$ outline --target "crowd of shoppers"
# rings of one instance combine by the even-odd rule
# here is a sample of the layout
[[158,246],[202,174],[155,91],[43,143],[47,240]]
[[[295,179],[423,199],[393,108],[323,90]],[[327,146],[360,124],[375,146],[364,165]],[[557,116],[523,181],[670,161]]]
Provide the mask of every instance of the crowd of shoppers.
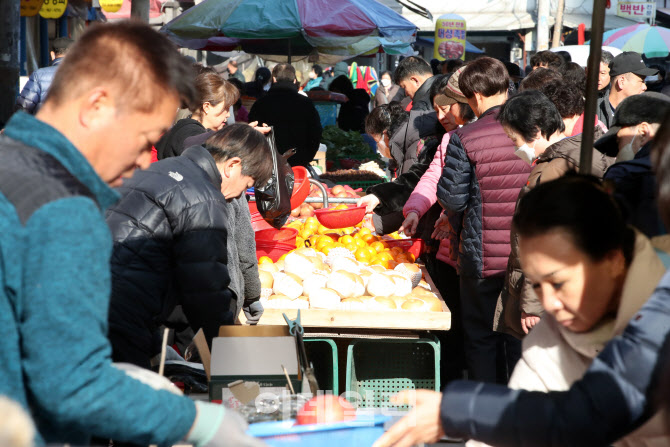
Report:
[[[412,413],[393,426],[376,446],[403,446],[436,441],[441,435],[471,439],[468,445],[667,445],[667,335],[670,327],[669,237],[670,100],[654,82],[662,82],[662,68],[647,67],[641,56],[633,51],[614,56],[604,52],[599,65],[597,114],[585,117],[586,73],[578,64],[547,50],[531,57],[532,71],[521,80],[521,70],[487,56],[463,64],[460,60],[430,64],[417,56],[404,58],[393,72],[382,71],[374,98],[365,89],[353,88],[346,61],[329,70],[313,64],[302,92],[328,90],[348,97],[338,116],[338,126],[370,135],[382,157],[390,159],[393,181],[369,187],[359,202],[370,213],[377,235],[401,231],[424,240],[429,249],[421,256],[452,314],[452,330],[441,336],[443,391],[404,392],[393,398],[396,403],[413,403]],[[243,196],[248,187],[266,185],[273,172],[272,149],[263,135],[273,127],[278,152],[297,151],[288,161],[292,166],[309,166],[322,139],[320,117],[311,99],[301,92],[294,66],[260,67],[248,84],[234,59],[227,61],[227,80],[213,69],[192,64],[162,35],[139,23],[123,22],[92,27],[76,43],[66,39],[53,41],[53,67],[35,71],[17,100],[18,109],[0,135],[0,321],[5,331],[5,346],[0,350],[0,392],[30,414],[37,443],[89,444],[93,438],[138,444],[174,445],[181,441],[200,446],[261,445],[245,434],[246,425],[235,412],[172,393],[169,385],[144,384],[112,360],[150,369],[152,357],[161,349],[155,340],[160,326],[180,311],[192,331],[202,328],[210,343],[221,325],[234,324],[240,312],[256,323],[263,312],[249,209]],[[585,123],[594,122],[591,176],[578,175]],[[246,117],[250,124],[231,122],[243,108],[243,94],[256,100]],[[150,150],[154,145],[157,161],[150,165]]]

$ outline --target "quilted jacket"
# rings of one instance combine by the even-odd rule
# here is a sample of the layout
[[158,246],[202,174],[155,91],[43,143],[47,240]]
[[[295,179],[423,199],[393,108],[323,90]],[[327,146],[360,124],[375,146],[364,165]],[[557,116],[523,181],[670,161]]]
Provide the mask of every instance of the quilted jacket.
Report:
[[46,98],[49,89],[59,65],[63,59],[61,56],[53,61],[51,66],[38,69],[31,74],[27,82],[17,98],[16,105],[30,114],[35,114],[44,102]]
[[515,446],[606,446],[637,428],[653,415],[659,396],[658,383],[667,373],[668,338],[670,334],[670,273],[666,272],[651,297],[629,322],[622,334],[612,339],[593,361],[583,377],[564,392],[546,392],[514,390],[500,385],[466,381],[454,381],[444,389],[440,412],[443,429],[448,436],[470,438],[500,447]]
[[[181,157],[173,157],[152,164],[148,170],[138,172],[118,189],[123,198],[107,211],[106,218],[114,239],[114,249],[111,261],[112,273],[112,293],[109,318],[110,331],[123,338],[135,340],[137,350],[153,354],[152,334],[177,305],[181,305],[194,332],[202,327],[208,340],[216,336],[220,325],[232,324],[239,309],[233,287],[237,282],[231,280],[233,257],[229,257],[228,238],[232,209],[220,191],[221,177],[213,159],[204,148],[196,146],[187,149]],[[255,250],[251,238],[243,252],[252,254]]]
[[514,154],[514,146],[497,120],[500,107],[493,107],[482,114],[477,121],[454,132],[448,144],[446,160],[438,186],[437,197],[443,208],[454,213],[464,212],[459,248],[458,269],[460,275],[478,278],[502,276],[505,272],[510,251],[510,229],[516,201],[520,190],[526,183],[531,167]]

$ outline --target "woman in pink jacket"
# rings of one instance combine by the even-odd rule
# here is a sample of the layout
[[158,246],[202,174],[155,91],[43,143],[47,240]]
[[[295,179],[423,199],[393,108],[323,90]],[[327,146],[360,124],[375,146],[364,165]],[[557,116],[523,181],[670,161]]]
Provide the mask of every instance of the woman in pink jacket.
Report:
[[[433,85],[440,90],[434,97],[433,104],[440,122],[447,132],[444,136],[429,168],[423,175],[403,208],[404,221],[401,229],[408,235],[413,235],[421,218],[437,201],[436,194],[437,184],[443,170],[447,147],[451,135],[457,128],[475,119],[475,116],[458,86],[458,78],[464,67],[452,74],[442,85]],[[435,223],[435,228],[432,237],[441,241],[436,257],[434,281],[452,314],[452,328],[440,338],[445,352],[449,352],[449,358],[442,366],[442,383],[461,378],[465,365],[463,349],[463,335],[460,314],[458,274],[456,268],[457,262],[459,234],[462,218],[460,214],[447,215],[445,211]]]

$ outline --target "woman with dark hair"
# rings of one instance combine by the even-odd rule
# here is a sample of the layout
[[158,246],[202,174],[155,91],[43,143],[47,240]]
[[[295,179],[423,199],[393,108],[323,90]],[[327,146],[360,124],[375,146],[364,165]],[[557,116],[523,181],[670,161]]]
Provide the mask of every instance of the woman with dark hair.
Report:
[[380,84],[375,94],[374,105],[376,107],[386,104],[390,103],[396,95],[400,89],[400,87],[393,83],[393,77],[391,71],[383,71],[380,76]]
[[[553,81],[544,87],[553,95],[554,102],[538,91],[534,90],[526,90],[509,100],[502,108],[498,118],[509,137],[517,147],[522,146],[517,151],[532,162],[533,167],[526,184],[519,193],[519,199],[538,185],[568,174],[568,172],[578,172],[582,138],[581,133],[567,138],[561,131],[568,121],[574,127],[575,119],[579,117],[583,110],[583,99],[573,86],[560,81]],[[539,320],[543,312],[542,306],[525,277],[520,264],[517,232],[513,227],[510,233],[511,251],[507,265],[504,286],[499,298],[494,323],[494,329],[522,338]],[[600,179],[615,160],[593,149],[592,166],[592,174]],[[560,102],[561,110],[570,116],[564,119],[555,105]],[[604,133],[596,126],[596,139]]]
[[574,62],[568,62],[559,69],[561,73],[565,82],[571,85],[579,92],[584,96],[586,95],[586,73],[584,69],[578,64]]
[[180,155],[186,148],[184,144],[187,138],[204,133],[209,130],[216,131],[222,128],[230,115],[230,108],[240,97],[238,89],[231,83],[225,80],[217,73],[210,71],[204,71],[195,78],[197,100],[190,110],[191,116],[177,121],[171,129],[163,135],[156,145],[158,160]]
[[[667,321],[655,319],[642,308],[665,273],[665,267],[651,243],[645,236],[628,226],[614,200],[593,177],[570,175],[538,186],[521,200],[513,222],[520,237],[521,258],[524,269],[547,312],[523,343],[523,353],[508,384],[516,392],[500,386],[461,382],[453,384],[441,394],[428,391],[422,392],[414,414],[391,429],[376,443],[375,447],[433,442],[444,431],[451,436],[467,436],[496,445],[608,445],[635,429],[654,412],[646,406],[646,417],[641,417],[642,408],[624,407],[624,403],[643,400],[647,390],[638,390],[637,385],[647,386],[658,361],[651,353],[660,350],[659,335],[667,333]],[[658,443],[667,435],[646,426],[621,440],[623,445],[667,445],[667,441],[656,444],[644,444],[652,438]],[[647,329],[627,330],[627,338],[616,338],[617,354],[610,351],[594,362],[610,340],[623,332],[627,324],[636,325],[637,319]],[[600,369],[599,380],[589,372],[591,388],[584,383],[572,387],[587,371],[593,361],[592,370]],[[605,363],[625,372],[614,383],[605,371]],[[503,405],[509,418],[504,422],[499,419]],[[406,402],[408,395],[401,395],[394,402]],[[412,427],[406,422],[418,420],[423,421]],[[644,365],[644,372],[633,372],[639,365]],[[640,422],[633,425],[631,418],[634,413]],[[667,289],[655,292],[668,296]],[[541,392],[555,391],[544,398]],[[661,305],[666,319],[668,308]],[[525,393],[517,390],[529,390],[535,393]]]
[[256,71],[254,81],[245,83],[246,95],[257,99],[263,97],[269,89],[272,81],[271,71],[266,67],[259,67]]
[[138,172],[118,189],[122,199],[106,211],[106,219],[114,240],[114,249],[111,261],[112,279],[112,293],[109,314],[109,336],[114,360],[149,368],[151,358],[161,349],[155,343],[154,335],[160,325],[165,323],[177,304],[181,306],[190,326],[194,332],[202,327],[208,342],[217,335],[219,326],[233,323],[241,309],[256,322],[262,313],[254,237],[249,210],[243,194],[248,187],[266,184],[273,171],[272,157],[266,138],[257,130],[246,124],[233,124],[213,133],[202,146],[190,146],[182,155],[153,163],[149,169]]
[[[434,108],[437,113],[439,121],[447,132],[441,142],[428,169],[422,176],[403,208],[404,221],[401,228],[407,235],[412,236],[416,233],[422,218],[427,214],[441,211],[436,196],[437,184],[442,173],[446,152],[451,135],[458,128],[476,119],[474,113],[458,87],[458,79],[463,67],[454,73],[440,78],[431,85],[431,95]],[[443,348],[450,353],[448,357],[443,355],[444,360],[441,366],[441,383],[447,383],[452,380],[462,378],[465,367],[464,343],[460,309],[460,291],[458,274],[456,269],[460,228],[462,215],[458,213],[443,213],[435,222],[425,222],[431,232],[430,237],[439,241],[435,256],[434,266],[431,274],[441,294],[445,299],[452,315],[452,328],[440,337]]]
[[369,112],[369,108],[370,97],[364,89],[355,89],[350,79],[345,75],[340,75],[331,82],[329,87],[329,91],[337,93],[341,93],[347,96],[348,101],[341,105],[337,120],[339,128],[346,131],[355,130],[361,133],[365,133],[365,121]]

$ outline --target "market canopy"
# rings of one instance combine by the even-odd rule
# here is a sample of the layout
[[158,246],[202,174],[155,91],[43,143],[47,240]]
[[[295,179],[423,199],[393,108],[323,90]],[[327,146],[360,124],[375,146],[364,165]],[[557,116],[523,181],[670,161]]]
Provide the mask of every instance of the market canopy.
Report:
[[231,51],[237,49],[252,54],[290,56],[330,56],[349,57],[382,50],[392,54],[403,54],[409,51],[416,38],[416,26],[391,9],[374,0],[274,0],[270,2],[263,0],[207,0],[189,9],[160,29],[180,46],[193,49],[216,51]]

